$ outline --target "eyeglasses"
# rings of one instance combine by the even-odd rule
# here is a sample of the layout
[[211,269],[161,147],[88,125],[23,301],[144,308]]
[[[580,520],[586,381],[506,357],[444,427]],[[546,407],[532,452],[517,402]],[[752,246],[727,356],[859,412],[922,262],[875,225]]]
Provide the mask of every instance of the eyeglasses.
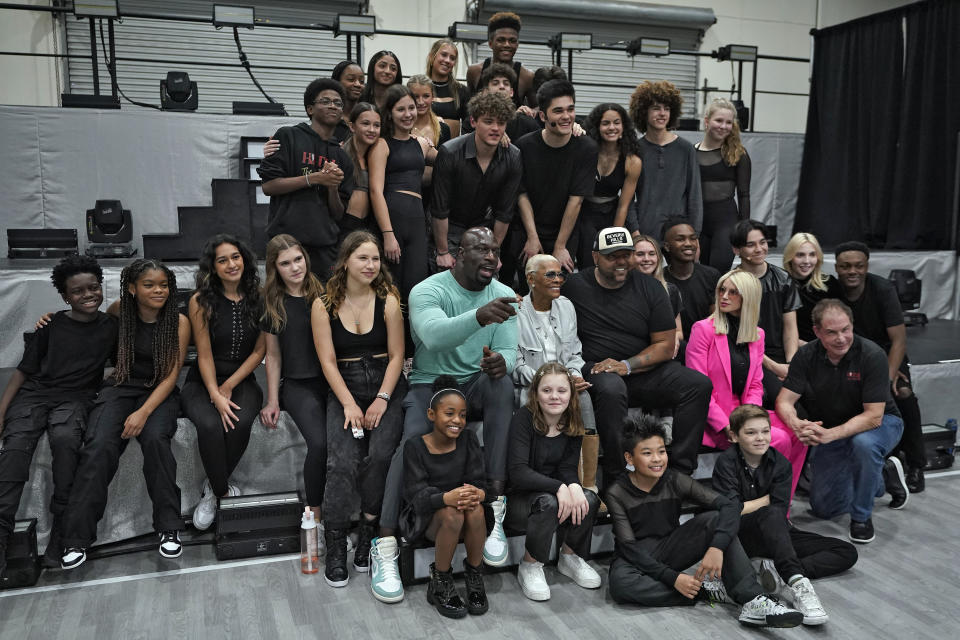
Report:
[[564,280],[566,279],[567,275],[564,271],[548,271],[543,274],[545,279],[551,280],[559,278],[559,279]]
[[338,99],[320,98],[313,103],[322,106],[333,106],[338,109],[343,109],[344,103]]
[[717,292],[717,296],[722,296],[725,294],[731,297],[738,297],[742,294],[736,289],[732,288],[718,287]]

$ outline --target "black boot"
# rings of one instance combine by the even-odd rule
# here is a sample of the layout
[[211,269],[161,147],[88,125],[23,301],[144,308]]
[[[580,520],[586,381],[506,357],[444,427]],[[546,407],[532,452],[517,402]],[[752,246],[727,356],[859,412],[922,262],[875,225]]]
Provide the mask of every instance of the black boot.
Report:
[[43,568],[60,568],[63,551],[61,540],[61,531],[59,518],[54,518],[42,562]]
[[355,550],[353,563],[356,571],[362,573],[367,573],[369,570],[369,559],[372,539],[377,536],[378,528],[377,519],[369,520],[362,516],[358,531],[358,542]]
[[483,563],[481,562],[479,566],[473,567],[465,558],[463,563],[467,600],[467,610],[472,615],[481,615],[487,612],[489,608],[483,578]]
[[906,480],[907,486],[911,494],[923,492],[925,488],[925,479],[923,469],[919,467],[909,467],[906,473]]
[[454,584],[451,569],[443,572],[437,570],[434,563],[430,564],[430,581],[427,592],[428,603],[434,605],[440,615],[450,618],[461,618],[467,616],[467,609]]
[[327,583],[333,587],[344,587],[348,584],[347,557],[347,529],[326,529],[324,535],[326,545],[325,566],[324,576]]

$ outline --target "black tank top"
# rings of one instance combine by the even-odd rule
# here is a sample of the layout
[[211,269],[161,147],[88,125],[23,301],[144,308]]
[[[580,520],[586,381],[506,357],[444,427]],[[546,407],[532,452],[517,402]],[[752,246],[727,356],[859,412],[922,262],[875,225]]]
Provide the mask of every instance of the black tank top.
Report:
[[[513,101],[518,108],[521,104],[522,96],[519,95],[519,88],[518,86],[521,73],[522,64],[518,61],[513,61],[513,69],[517,78],[517,84],[513,88],[514,90]],[[492,60],[488,57],[484,61],[482,66],[480,75],[492,64]],[[482,92],[481,88],[479,78],[477,84],[474,90],[476,94]]]
[[606,176],[601,176],[598,170],[595,176],[595,183],[593,196],[606,198],[618,196],[625,182],[625,157],[621,155],[612,172]]
[[137,316],[134,340],[134,358],[126,384],[140,386],[147,384],[154,376],[153,345],[157,323],[146,323]]
[[[377,296],[375,300],[374,321],[371,330],[364,334],[355,334],[348,331],[344,328],[343,321],[352,322],[352,316],[349,312],[341,318],[330,315],[331,335],[337,359],[364,357],[387,353],[387,330],[384,316],[385,300]],[[350,307],[345,301],[340,306],[339,310],[341,314]]]
[[409,191],[420,194],[425,161],[422,149],[419,142],[412,137],[406,140],[398,140],[391,137],[386,139],[390,151],[385,169],[385,176],[384,191]]
[[[234,303],[219,292],[214,299],[212,312],[208,321],[208,330],[216,374],[219,382],[225,380],[233,374],[242,362],[248,358],[255,347],[260,331],[259,326],[247,317],[250,315],[257,319],[262,314],[258,311],[253,314],[246,313],[246,303],[244,299]],[[188,379],[200,379],[199,367],[192,367]]]

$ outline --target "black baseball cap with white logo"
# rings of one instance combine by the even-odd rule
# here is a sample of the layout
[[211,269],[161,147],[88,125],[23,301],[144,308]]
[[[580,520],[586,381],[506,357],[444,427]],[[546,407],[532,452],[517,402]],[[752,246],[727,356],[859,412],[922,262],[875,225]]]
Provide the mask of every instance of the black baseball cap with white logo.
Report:
[[609,227],[601,230],[594,242],[593,246],[593,250],[605,255],[624,250],[633,250],[634,246],[630,232],[626,228],[620,227]]

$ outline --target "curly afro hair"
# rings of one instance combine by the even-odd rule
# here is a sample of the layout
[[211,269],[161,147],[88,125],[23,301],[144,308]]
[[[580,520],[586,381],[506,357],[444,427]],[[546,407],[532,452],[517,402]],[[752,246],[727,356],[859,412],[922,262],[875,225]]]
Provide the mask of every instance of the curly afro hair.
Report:
[[667,81],[647,81],[637,86],[630,99],[630,115],[635,125],[640,131],[645,133],[647,129],[647,113],[650,107],[657,103],[670,107],[670,118],[666,129],[672,129],[676,128],[681,111],[683,101],[680,92],[675,85]]
[[102,268],[95,259],[84,255],[73,254],[65,257],[53,268],[51,279],[58,292],[62,295],[66,295],[66,283],[67,279],[75,275],[83,273],[87,273],[95,275],[98,281],[102,284],[103,280],[103,275]]

